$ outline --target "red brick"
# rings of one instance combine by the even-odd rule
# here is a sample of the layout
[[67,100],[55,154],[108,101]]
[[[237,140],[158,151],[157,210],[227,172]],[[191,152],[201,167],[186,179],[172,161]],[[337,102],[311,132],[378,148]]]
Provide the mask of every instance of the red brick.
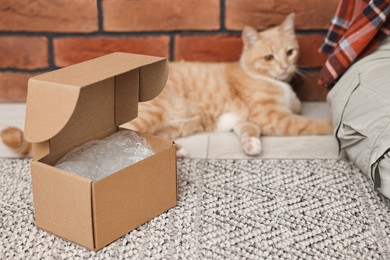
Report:
[[176,36],[175,39],[175,55],[174,53],[175,60],[200,61],[211,61],[215,62],[222,61],[237,61],[241,53],[242,49],[242,42],[240,37],[223,35],[214,35],[210,36]]
[[324,39],[324,36],[319,34],[312,34],[308,35],[298,35],[297,38],[298,39],[301,52],[300,57],[298,61],[298,64],[303,67],[322,67],[325,62],[327,57],[325,54],[321,53],[318,51]]
[[139,1],[117,0],[103,0],[104,26],[104,30],[109,31],[158,31],[181,30],[212,30],[220,28],[220,0],[157,0]]
[[36,74],[22,73],[0,72],[0,102],[26,102],[27,87],[28,79]]
[[5,36],[0,38],[0,67],[3,68],[35,69],[45,68],[48,67],[48,42],[47,38],[43,37],[31,37]]
[[[239,59],[242,49],[242,42],[240,36],[214,35],[205,35],[201,36],[198,35],[194,36],[175,36],[175,60],[200,61],[236,61]],[[297,35],[300,47],[300,58],[298,62],[299,66],[311,68],[314,67],[321,67],[326,60],[326,56],[317,52],[323,40],[323,36],[318,34],[314,34],[312,35]]]
[[154,37],[150,36],[151,37],[111,37],[83,38],[59,38],[54,40],[55,60],[56,65],[61,67],[71,65],[77,63],[117,51],[158,56],[165,57],[169,56],[169,36],[158,36]]
[[302,76],[300,75],[296,75],[292,81],[291,84],[297,95],[301,100],[306,101],[325,101],[328,91],[326,88],[317,85],[317,81],[319,77],[319,73],[311,72],[310,73],[306,73]]
[[276,0],[272,1],[268,0],[226,0],[226,25],[227,29],[236,30],[241,30],[245,25],[249,25],[259,29],[265,29],[280,24],[289,13],[294,12],[296,13],[296,28],[301,29],[326,29],[330,23],[330,19],[334,14],[339,0],[330,0],[326,1],[320,0]]
[[0,30],[9,31],[30,31],[39,32],[43,31],[52,32],[93,32],[98,30],[98,20],[96,0],[32,0],[28,1],[24,0],[0,0]]

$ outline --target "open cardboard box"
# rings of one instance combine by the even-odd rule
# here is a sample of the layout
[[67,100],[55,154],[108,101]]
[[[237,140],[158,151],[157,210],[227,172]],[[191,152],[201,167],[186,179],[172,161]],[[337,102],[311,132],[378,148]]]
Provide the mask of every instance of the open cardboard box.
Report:
[[31,168],[36,226],[92,250],[98,250],[137,227],[176,205],[177,197],[176,162],[175,148],[173,142],[149,135],[141,134],[155,150],[156,154],[96,182],[81,176],[58,169],[52,166],[67,152],[90,140],[105,137],[120,130],[119,126],[137,117],[138,101],[146,101],[156,97],[164,88],[168,74],[167,60],[163,58],[123,53],[114,53],[105,56],[31,78],[28,83],[27,108],[25,130],[25,136],[28,141],[33,143],[33,158]]

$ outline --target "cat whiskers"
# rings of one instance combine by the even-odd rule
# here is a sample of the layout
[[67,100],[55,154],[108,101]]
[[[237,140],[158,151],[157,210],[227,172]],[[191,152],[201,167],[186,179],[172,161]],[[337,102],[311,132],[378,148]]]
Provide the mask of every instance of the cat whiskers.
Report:
[[298,80],[307,81],[311,83],[315,83],[315,79],[314,78],[309,76],[309,71],[308,71],[303,68],[296,68],[295,73],[293,77],[293,80]]

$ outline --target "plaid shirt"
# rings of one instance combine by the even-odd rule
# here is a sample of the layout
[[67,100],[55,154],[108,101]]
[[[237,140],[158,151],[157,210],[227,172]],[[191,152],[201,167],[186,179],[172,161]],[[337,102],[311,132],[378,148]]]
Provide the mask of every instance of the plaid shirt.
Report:
[[318,83],[330,89],[343,73],[349,68],[352,63],[368,54],[376,48],[382,39],[390,34],[390,0],[340,0],[335,16],[332,20],[328,33],[320,50],[329,54],[328,58],[320,73],[320,79]]

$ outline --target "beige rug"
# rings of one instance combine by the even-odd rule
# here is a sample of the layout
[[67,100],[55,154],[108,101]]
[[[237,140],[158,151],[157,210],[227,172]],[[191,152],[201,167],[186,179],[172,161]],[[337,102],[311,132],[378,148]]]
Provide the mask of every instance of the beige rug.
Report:
[[274,258],[297,259],[390,259],[389,249],[390,241],[390,202],[372,188],[370,181],[351,164],[341,160],[182,160],[178,162],[179,194],[178,206],[126,235],[98,252],[91,252],[38,229],[34,226],[33,208],[28,160],[0,159],[0,259],[265,259]]

